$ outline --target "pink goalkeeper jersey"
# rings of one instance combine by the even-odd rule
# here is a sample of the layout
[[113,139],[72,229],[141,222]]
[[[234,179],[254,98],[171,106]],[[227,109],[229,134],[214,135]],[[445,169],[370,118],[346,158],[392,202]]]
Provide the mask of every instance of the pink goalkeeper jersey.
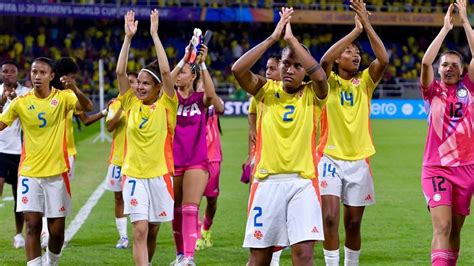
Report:
[[427,88],[422,86],[421,87],[427,113],[429,125],[425,149],[423,164],[426,166],[448,166],[452,167],[465,165],[474,164],[474,84],[469,78],[466,73],[463,79],[456,85],[447,85],[435,79]]
[[207,163],[208,158],[207,154],[206,131],[206,108],[203,101],[204,92],[194,92],[189,98],[185,99],[177,92],[179,102],[177,114],[177,122],[173,144],[173,149],[174,163],[175,167],[184,167]]
[[206,132],[207,132],[206,136],[209,162],[222,162],[222,155],[220,138],[220,134],[218,126],[219,115],[215,110],[214,106],[209,106],[207,113],[207,123]]

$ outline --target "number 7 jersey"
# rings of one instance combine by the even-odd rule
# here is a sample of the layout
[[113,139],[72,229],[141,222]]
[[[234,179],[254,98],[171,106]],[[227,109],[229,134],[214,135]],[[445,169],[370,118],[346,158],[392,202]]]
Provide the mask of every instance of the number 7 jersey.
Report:
[[283,86],[282,82],[278,81],[267,80],[267,82],[259,91],[255,96],[255,100],[260,102],[257,120],[257,138],[255,152],[255,165],[253,175],[257,178],[263,178],[269,175],[276,174],[281,174],[296,173],[304,178],[316,178],[315,168],[317,167],[315,147],[316,149],[317,126],[322,109],[327,99],[318,99],[312,87],[312,83],[305,83],[303,89],[297,93],[293,94],[289,94],[283,90]]
[[474,164],[474,127],[474,84],[469,78],[467,72],[464,77],[458,84],[452,85],[447,85],[438,80],[434,80],[428,87],[421,86],[422,93],[425,103],[425,108],[428,114],[428,130],[423,163],[426,166],[449,166],[453,167]]
[[19,118],[24,134],[24,139],[19,170],[19,175],[40,178],[54,176],[69,171],[66,135],[66,116],[69,111],[74,110],[77,100],[76,96],[70,93],[52,88],[50,95],[46,98],[39,98],[35,96],[34,90],[22,96],[16,98],[11,104],[8,109],[4,111],[0,117],[0,121],[10,126],[14,120]]

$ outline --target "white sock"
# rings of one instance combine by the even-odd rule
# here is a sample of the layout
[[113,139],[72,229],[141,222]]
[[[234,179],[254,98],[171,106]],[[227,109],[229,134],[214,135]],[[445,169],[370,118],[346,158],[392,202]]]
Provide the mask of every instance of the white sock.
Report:
[[339,253],[339,249],[333,250],[329,250],[323,249],[326,266],[339,266],[340,257]]
[[345,266],[358,266],[359,264],[359,262],[360,250],[356,251],[346,247],[344,247],[345,258],[344,263]]
[[47,260],[46,264],[49,266],[57,266],[58,264],[59,259],[61,255],[62,254],[55,254],[49,251],[49,249],[47,249]]
[[48,226],[47,219],[46,217],[42,217],[42,234],[45,233],[43,234],[49,235]]
[[273,252],[271,263],[272,266],[277,265],[279,265],[280,257],[282,253],[283,250],[279,250],[281,251]]
[[128,238],[127,235],[127,217],[124,217],[120,218],[116,218],[115,220],[117,229],[119,233],[120,237],[124,237]]
[[34,259],[27,262],[27,266],[42,266],[42,260],[41,256],[39,257],[38,257]]

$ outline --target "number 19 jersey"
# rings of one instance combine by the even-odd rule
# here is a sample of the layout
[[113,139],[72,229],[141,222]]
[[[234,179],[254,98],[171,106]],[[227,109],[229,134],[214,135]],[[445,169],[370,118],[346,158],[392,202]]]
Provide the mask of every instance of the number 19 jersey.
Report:
[[24,141],[22,149],[21,160],[19,168],[19,175],[40,178],[45,177],[56,176],[69,170],[68,159],[66,135],[66,116],[69,111],[74,111],[77,100],[76,96],[67,92],[52,88],[50,95],[46,98],[39,98],[35,96],[34,90],[22,96],[16,98],[5,112],[0,117],[0,121],[10,126],[15,119],[19,118],[24,134]]
[[276,174],[281,174],[296,173],[304,178],[316,178],[315,170],[317,166],[315,149],[316,145],[317,126],[323,105],[324,106],[326,99],[318,99],[312,87],[312,83],[305,83],[303,89],[297,93],[293,94],[289,94],[284,91],[282,81],[276,81],[268,80],[255,96],[255,100],[263,103],[259,105],[259,117],[257,126],[256,159],[253,175],[257,178],[263,178],[269,175]]

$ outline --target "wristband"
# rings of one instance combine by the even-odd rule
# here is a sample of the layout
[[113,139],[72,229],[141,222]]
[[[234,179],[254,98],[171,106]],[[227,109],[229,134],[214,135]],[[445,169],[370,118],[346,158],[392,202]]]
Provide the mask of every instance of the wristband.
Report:
[[104,117],[107,116],[108,112],[108,110],[106,109],[102,110],[101,112]]
[[177,65],[178,68],[183,68],[185,64],[184,60],[181,60]]
[[201,62],[200,67],[202,71],[207,70],[207,68],[205,64],[206,63],[202,63]]

